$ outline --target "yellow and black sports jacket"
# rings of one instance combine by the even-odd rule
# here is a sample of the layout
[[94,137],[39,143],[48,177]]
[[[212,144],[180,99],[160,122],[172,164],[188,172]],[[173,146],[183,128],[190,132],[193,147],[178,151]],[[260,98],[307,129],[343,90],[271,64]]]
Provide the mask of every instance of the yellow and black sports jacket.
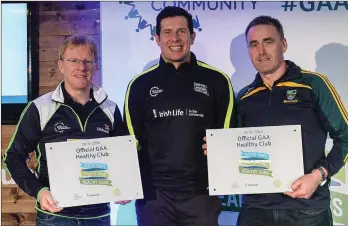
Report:
[[[257,74],[255,80],[249,85],[240,91],[237,98],[238,103],[239,123],[241,127],[273,126],[284,125],[301,125],[302,135],[304,166],[305,174],[309,173],[317,167],[322,166],[327,169],[330,177],[338,172],[348,159],[348,115],[339,96],[332,85],[326,77],[320,74],[303,70],[294,63],[290,61],[286,61],[287,65],[287,70],[281,78],[275,82],[272,88],[263,82],[259,74]],[[328,207],[330,202],[329,183],[327,183],[323,186],[320,186],[310,199],[294,199],[282,194],[245,195],[243,198],[243,204],[247,206],[266,208],[272,208],[297,209]],[[325,145],[328,133],[333,140],[333,146],[327,157],[325,154]]]
[[177,70],[172,63],[166,63],[161,57],[160,62],[136,77],[129,83],[125,100],[124,118],[130,134],[134,134],[138,141],[139,147],[139,159],[145,199],[151,199],[155,189],[160,189],[179,192],[198,192],[207,193],[207,161],[202,149],[203,139],[206,129],[213,128],[227,128],[235,126],[236,122],[234,111],[234,95],[229,77],[216,69],[202,62],[196,60],[195,54],[191,53],[191,63],[183,63]]

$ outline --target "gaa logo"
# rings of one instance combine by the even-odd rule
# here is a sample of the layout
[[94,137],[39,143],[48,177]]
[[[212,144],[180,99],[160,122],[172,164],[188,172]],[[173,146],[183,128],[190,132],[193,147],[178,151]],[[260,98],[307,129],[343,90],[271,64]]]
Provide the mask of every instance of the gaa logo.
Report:
[[293,100],[295,97],[297,93],[297,90],[287,90],[286,96],[287,94],[287,100]]

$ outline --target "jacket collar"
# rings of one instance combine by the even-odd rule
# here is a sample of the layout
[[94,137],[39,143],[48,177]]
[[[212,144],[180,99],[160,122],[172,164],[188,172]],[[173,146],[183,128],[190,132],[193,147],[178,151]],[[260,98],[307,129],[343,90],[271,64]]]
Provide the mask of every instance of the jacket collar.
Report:
[[197,59],[194,53],[192,51],[190,55],[191,57],[190,62],[186,62],[182,63],[178,69],[175,68],[173,64],[165,61],[164,60],[161,54],[161,57],[160,55],[159,68],[160,70],[169,71],[184,71],[194,69],[196,66],[197,68]]
[[[284,74],[276,81],[273,83],[276,84],[282,82],[294,80],[295,79],[301,77],[301,71],[300,67],[295,64],[294,62],[287,60],[285,60],[286,64],[287,64],[287,68]],[[252,84],[254,85],[252,86],[260,86],[264,84],[264,83],[259,73],[257,73],[255,77],[255,79]]]
[[[107,100],[107,94],[101,87],[97,85],[92,83],[91,89],[92,89],[93,96],[97,103],[100,104],[105,101],[106,98]],[[57,102],[64,103],[64,94],[62,89],[62,85],[64,81],[61,81],[53,92],[52,96],[52,100]]]

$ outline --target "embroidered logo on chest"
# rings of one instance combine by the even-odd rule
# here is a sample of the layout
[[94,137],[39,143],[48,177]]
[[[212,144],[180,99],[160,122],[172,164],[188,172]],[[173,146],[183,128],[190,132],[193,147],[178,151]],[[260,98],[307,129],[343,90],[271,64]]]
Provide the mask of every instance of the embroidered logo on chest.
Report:
[[97,131],[103,132],[107,134],[108,134],[110,133],[110,129],[109,125],[106,124],[105,123],[103,127],[97,127]]
[[68,130],[72,128],[66,125],[62,122],[56,122],[54,125],[54,131],[58,133],[62,133],[66,130]]
[[151,97],[155,97],[162,92],[163,92],[163,90],[156,86],[155,86],[151,88],[149,92],[149,93]]
[[209,96],[208,88],[207,85],[202,84],[194,82],[194,91],[205,94],[205,95]]
[[287,99],[282,102],[287,103],[297,103],[298,101],[299,100],[295,100],[296,94],[297,94],[297,90],[287,90],[286,93],[286,97]]

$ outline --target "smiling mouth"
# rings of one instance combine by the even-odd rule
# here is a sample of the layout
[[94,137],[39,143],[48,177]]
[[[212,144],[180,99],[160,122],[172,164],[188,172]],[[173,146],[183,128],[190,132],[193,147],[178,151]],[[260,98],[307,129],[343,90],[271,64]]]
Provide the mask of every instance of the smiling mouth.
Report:
[[172,46],[168,48],[171,50],[174,51],[179,51],[183,48],[180,46]]
[[75,77],[80,78],[87,78],[87,75],[75,75]]
[[259,62],[262,62],[260,63],[268,61],[270,58],[262,58],[264,59],[260,59]]

